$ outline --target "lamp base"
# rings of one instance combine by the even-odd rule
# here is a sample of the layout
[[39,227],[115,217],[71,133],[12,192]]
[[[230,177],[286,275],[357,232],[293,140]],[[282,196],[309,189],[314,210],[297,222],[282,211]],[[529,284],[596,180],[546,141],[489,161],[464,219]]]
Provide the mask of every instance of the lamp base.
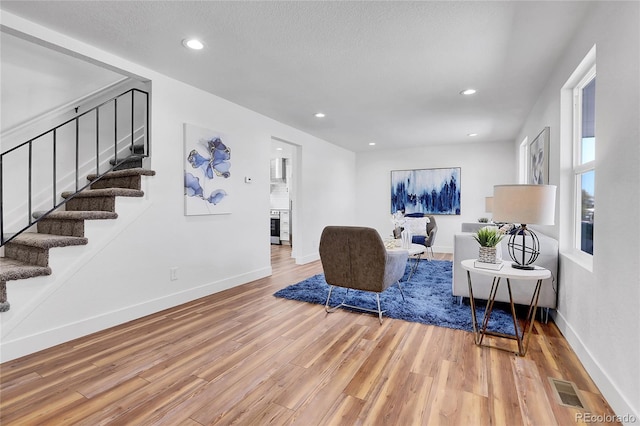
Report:
[[523,265],[513,262],[512,265],[512,267],[516,269],[527,270],[534,270],[535,268],[535,266],[531,265]]
[[514,234],[511,235],[507,244],[510,257],[515,262],[511,265],[516,269],[527,270],[532,270],[535,268],[533,264],[536,260],[539,254],[540,246],[539,241],[535,233],[526,227],[526,224],[521,224]]

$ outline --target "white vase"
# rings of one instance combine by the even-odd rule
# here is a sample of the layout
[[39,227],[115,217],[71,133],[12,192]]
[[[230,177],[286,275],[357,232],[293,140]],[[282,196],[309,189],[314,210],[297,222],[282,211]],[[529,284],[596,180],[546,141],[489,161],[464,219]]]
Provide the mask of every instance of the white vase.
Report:
[[401,232],[402,248],[407,249],[411,248],[412,240],[412,235],[410,231],[406,228]]

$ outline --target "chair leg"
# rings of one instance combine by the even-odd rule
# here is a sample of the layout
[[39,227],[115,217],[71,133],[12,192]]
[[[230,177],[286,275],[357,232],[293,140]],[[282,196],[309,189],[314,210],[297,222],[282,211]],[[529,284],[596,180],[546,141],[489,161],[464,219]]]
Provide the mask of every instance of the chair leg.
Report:
[[329,289],[328,296],[326,300],[325,306],[325,310],[328,312],[330,311],[329,304],[329,302],[333,288],[333,286],[330,286]]
[[376,293],[377,304],[379,317],[380,324],[382,324],[382,312],[381,308],[380,301],[379,293]]
[[325,309],[327,313],[329,313],[333,312],[342,306],[343,306],[344,302],[344,301],[336,306],[332,307],[329,306],[329,303],[332,291],[334,287],[335,286],[330,286],[328,296],[325,305]]
[[380,298],[379,293],[376,293],[377,306],[377,310],[361,307],[350,305],[345,303],[349,289],[347,287],[345,295],[342,302],[337,305],[333,307],[329,306],[330,297],[334,286],[330,286],[330,287],[327,299],[325,303],[325,309],[327,313],[331,313],[342,307],[346,307],[362,311],[378,314],[380,323],[382,324],[382,313],[385,312],[381,310]]
[[540,307],[540,316],[543,323],[546,324],[548,323],[549,315],[550,308],[544,308]]

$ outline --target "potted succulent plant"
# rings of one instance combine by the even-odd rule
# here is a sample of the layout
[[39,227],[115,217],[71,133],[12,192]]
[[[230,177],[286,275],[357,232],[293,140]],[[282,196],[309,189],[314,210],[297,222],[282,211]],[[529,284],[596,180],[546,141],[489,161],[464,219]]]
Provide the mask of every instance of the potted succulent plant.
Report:
[[496,227],[486,226],[479,229],[473,236],[480,246],[478,259],[480,262],[491,263],[497,263],[496,247],[504,237],[504,233]]

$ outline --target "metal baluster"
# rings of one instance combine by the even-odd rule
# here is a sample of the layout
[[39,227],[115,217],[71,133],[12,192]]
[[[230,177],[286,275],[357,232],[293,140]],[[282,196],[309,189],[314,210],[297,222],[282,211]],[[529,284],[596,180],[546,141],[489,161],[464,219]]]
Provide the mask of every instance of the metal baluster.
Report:
[[135,93],[132,89],[131,94],[131,155],[135,154],[134,139],[134,102],[135,104],[134,97],[134,93]]
[[117,141],[117,98],[114,98],[114,163],[115,163],[114,167],[117,166],[118,162]]
[[79,175],[79,120],[80,119],[76,118],[75,123],[76,136],[75,145],[76,150],[75,155],[76,155],[75,164],[75,191],[77,192],[79,189],[78,185]]
[[28,189],[28,222],[31,226],[32,212],[32,144],[33,140],[30,140],[28,144]]
[[142,92],[145,94],[146,100],[146,114],[145,137],[145,141],[146,149],[145,153],[148,158],[150,154],[149,136],[150,134],[149,121],[150,113],[149,106],[150,108],[149,99],[149,94],[146,92]]
[[3,201],[4,200],[3,193],[3,164],[4,154],[1,154],[0,157],[0,240],[3,245],[5,241],[4,236],[4,228]]
[[57,164],[56,166],[57,160],[57,129],[53,129],[53,168],[52,166],[53,172],[53,204],[54,208],[57,204],[56,202],[57,198],[56,193],[57,195]]
[[99,107],[96,107],[95,112],[96,110],[96,122],[95,126],[96,136],[96,175],[99,175],[99,159],[100,161],[99,154]]

